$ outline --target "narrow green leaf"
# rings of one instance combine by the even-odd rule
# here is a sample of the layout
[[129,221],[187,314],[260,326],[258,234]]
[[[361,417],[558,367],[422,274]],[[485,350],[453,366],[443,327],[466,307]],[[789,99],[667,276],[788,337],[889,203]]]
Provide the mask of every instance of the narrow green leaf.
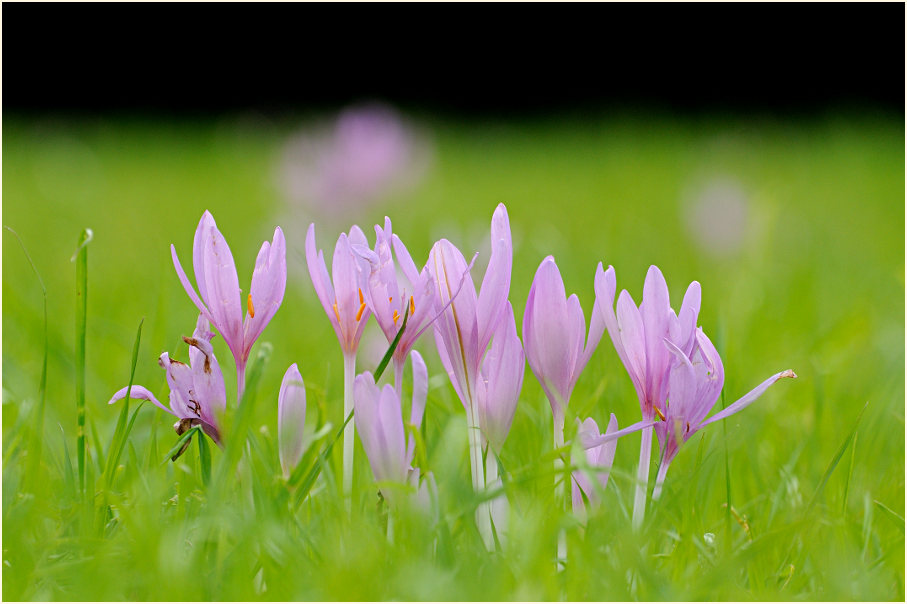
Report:
[[877,500],[873,499],[872,501],[881,509],[889,514],[889,515],[895,522],[903,534],[905,530],[905,518],[898,514],[893,510],[881,502]]
[[375,371],[374,379],[376,383],[380,378],[390,361],[397,347],[408,322],[409,306],[405,310],[402,324],[394,339]]
[[106,488],[111,486],[114,474],[131,428],[131,423],[127,424],[127,420],[129,409],[129,399],[134,381],[135,369],[136,369],[144,317],[140,321],[135,338],[131,366],[126,395],[111,443],[104,474]]
[[38,403],[34,409],[31,424],[31,442],[29,446],[29,461],[26,475],[32,480],[37,479],[43,444],[43,426],[46,395],[47,370],[48,362],[48,325],[47,290],[34,262],[18,234],[9,226],[4,227],[15,236],[35,274],[41,288],[43,297],[43,356],[41,376],[39,382]]
[[77,441],[77,456],[79,484],[79,489],[84,491],[85,485],[85,361],[86,339],[87,301],[87,244],[92,240],[93,234],[91,229],[86,229],[80,234],[76,250],[70,261],[76,262],[76,346],[75,350],[76,368]]
[[849,466],[845,481],[842,505],[842,514],[846,512],[847,503],[849,491],[849,487],[853,473],[855,461],[855,454],[858,437],[858,433],[854,432],[853,442],[851,448],[851,453]]
[[325,448],[299,488],[296,493],[295,503],[294,507],[298,507],[313,486],[327,459],[330,455],[332,449],[334,445],[340,438],[346,425],[353,418],[353,412],[350,412],[332,441]]
[[194,426],[184,433],[183,433],[173,447],[169,451],[161,463],[162,466],[168,462],[166,461],[175,461],[182,453],[182,449],[185,445],[187,446],[189,441],[195,433],[201,430],[200,426]]
[[206,486],[210,484],[211,472],[211,453],[207,438],[203,431],[199,431],[198,439],[199,459],[201,470],[202,481]]
[[817,501],[830,477],[855,435],[861,419],[869,403],[867,402],[859,413],[854,423],[853,428],[841,445],[827,468],[811,500],[806,509],[807,515]]

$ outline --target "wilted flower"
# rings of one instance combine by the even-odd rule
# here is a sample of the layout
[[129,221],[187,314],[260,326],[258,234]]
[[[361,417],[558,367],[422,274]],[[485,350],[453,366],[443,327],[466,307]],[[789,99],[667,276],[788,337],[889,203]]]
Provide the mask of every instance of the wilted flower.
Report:
[[[183,339],[189,346],[190,365],[169,358],[167,351],[161,354],[158,362],[166,371],[166,378],[170,389],[169,408],[161,404],[147,388],[133,384],[129,398],[147,400],[179,419],[173,426],[179,435],[198,424],[216,443],[220,444],[219,418],[225,410],[226,400],[224,380],[210,342],[214,335],[209,329],[207,318],[201,314],[192,337]],[[114,394],[108,404],[112,404],[126,397],[127,388],[123,388]]]
[[669,466],[678,452],[680,446],[699,430],[707,425],[725,418],[741,410],[757,399],[773,384],[781,378],[797,378],[796,374],[791,370],[782,371],[770,377],[740,399],[706,420],[705,418],[717,401],[724,383],[724,371],[721,359],[711,342],[701,329],[696,329],[692,354],[688,354],[667,339],[663,341],[666,348],[672,354],[673,364],[668,383],[668,402],[666,406],[664,421],[656,424],[656,430],[663,445],[660,468],[652,498],[657,498]]
[[212,215],[206,209],[197,227],[193,247],[193,266],[199,293],[197,294],[182,268],[173,245],[171,245],[171,255],[178,277],[192,301],[221,334],[233,354],[236,363],[239,398],[244,390],[245,367],[253,344],[273,317],[282,303],[286,282],[286,262],[285,239],[280,227],[276,227],[272,242],[264,241],[257,256],[248,296],[243,304],[235,265],[230,249],[216,225]]
[[304,451],[304,431],[306,411],[306,395],[304,382],[295,362],[287,370],[282,381],[278,397],[278,433],[279,455],[282,470],[285,476],[289,476],[293,469],[299,462]]
[[[418,481],[418,471],[412,468],[415,451],[415,440],[413,436],[406,437],[400,398],[393,386],[386,385],[382,388],[376,385],[372,373],[366,372],[356,377],[354,384],[355,423],[376,480],[385,499],[392,502],[399,496],[389,484],[408,485],[413,474]],[[428,379],[427,370],[423,360],[416,350],[411,354],[413,373],[413,394],[409,424],[418,429],[422,422],[428,390]]]

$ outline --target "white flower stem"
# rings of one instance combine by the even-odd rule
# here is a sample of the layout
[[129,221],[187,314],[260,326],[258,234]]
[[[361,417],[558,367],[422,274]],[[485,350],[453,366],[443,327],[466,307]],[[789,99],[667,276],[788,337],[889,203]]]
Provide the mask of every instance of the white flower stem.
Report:
[[[483,458],[481,444],[481,438],[476,419],[477,415],[474,402],[471,400],[467,410],[467,424],[471,471],[473,486],[476,493],[482,493],[485,489],[485,471],[483,467]],[[489,507],[484,503],[479,505],[476,514],[476,520],[479,532],[487,548],[493,548],[493,538],[491,534],[491,529],[489,511]]]
[[[563,473],[564,466],[564,462],[559,455],[554,461],[556,490],[555,494],[557,506],[567,511],[566,490],[565,491],[566,479]],[[564,426],[565,422],[563,414],[554,414],[554,448],[557,449],[564,447]],[[566,533],[562,528],[558,533],[557,556],[557,566],[559,571],[563,570],[567,555]]]
[[652,443],[652,438],[653,426],[648,426],[641,431],[641,444],[635,496],[632,523],[634,530],[638,530],[641,526],[645,515],[646,500]]
[[[347,511],[351,511],[354,458],[355,432],[355,422],[353,418],[344,427],[343,442],[343,474],[342,478],[343,490],[343,495],[346,500]],[[344,353],[344,413],[342,421],[353,411],[353,383],[355,375],[356,353]]]
[[652,497],[653,501],[658,500],[661,494],[662,488],[666,475],[669,465],[664,459],[659,468],[656,479],[655,485],[653,491]]

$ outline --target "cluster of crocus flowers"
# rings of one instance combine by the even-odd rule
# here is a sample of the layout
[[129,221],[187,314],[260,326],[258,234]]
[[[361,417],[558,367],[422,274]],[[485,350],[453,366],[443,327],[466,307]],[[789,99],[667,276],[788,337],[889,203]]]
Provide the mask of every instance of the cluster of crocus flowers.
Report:
[[[249,290],[244,303],[232,254],[211,213],[206,210],[199,221],[193,242],[193,266],[198,293],[190,282],[177,257],[175,246],[171,245],[171,255],[177,275],[190,299],[201,312],[192,338],[183,338],[189,346],[189,365],[172,359],[166,351],[159,357],[159,364],[166,369],[167,381],[170,388],[170,408],[163,406],[146,387],[134,385],[129,393],[130,398],[145,399],[180,419],[174,427],[179,435],[192,427],[199,426],[215,443],[221,444],[220,422],[226,407],[226,394],[223,374],[213,352],[211,341],[215,334],[211,330],[212,325],[223,338],[234,357],[238,392],[237,403],[243,398],[246,365],[253,345],[277,311],[283,300],[286,283],[286,246],[282,230],[276,226],[272,242],[264,241],[256,259]],[[123,388],[115,394],[110,403],[127,397],[127,389]]]
[[[554,464],[564,470],[556,488],[559,502],[585,522],[590,510],[601,504],[620,437],[642,430],[633,522],[638,527],[645,510],[653,431],[661,448],[653,499],[658,499],[669,467],[683,444],[697,431],[745,408],[781,378],[797,376],[789,370],[776,373],[726,409],[707,418],[724,387],[724,367],[716,349],[698,324],[701,301],[700,285],[694,281],[687,288],[679,313],[672,310],[667,283],[658,267],[649,267],[639,307],[625,289],[616,299],[616,274],[599,263],[594,276],[595,302],[588,325],[577,294],[568,295],[554,257],[546,256],[536,271],[523,314],[521,343],[510,297],[513,247],[507,209],[500,203],[491,219],[491,255],[479,290],[472,280],[472,263],[446,238],[435,242],[421,271],[386,217],[383,225],[376,225],[374,248],[357,225],[337,237],[330,274],[311,225],[305,238],[306,260],[315,291],[338,339],[344,360],[343,494],[351,495],[354,440],[357,431],[381,494],[395,508],[408,489],[423,497],[434,482],[426,468],[414,467],[416,437],[425,412],[429,374],[423,358],[414,348],[421,336],[431,327],[440,360],[466,412],[470,469],[474,489],[480,494],[504,483],[497,475],[499,457],[515,417],[527,362],[551,404],[554,447],[562,453]],[[189,364],[180,363],[165,352],[159,357],[170,389],[169,408],[160,403],[148,388],[138,385],[116,392],[110,403],[126,397],[145,399],[178,418],[175,428],[180,434],[197,427],[219,444],[226,401],[225,381],[211,344],[216,329],[232,352],[237,368],[238,400],[242,398],[245,368],[252,346],[282,303],[286,282],[286,244],[280,227],[260,248],[244,305],[231,251],[208,211],[204,213],[196,231],[192,254],[197,293],[170,247],[177,276],[200,313],[192,336],[183,338],[189,346]],[[641,409],[642,420],[621,429],[613,413],[603,433],[594,418],[577,419],[573,454],[584,459],[572,465],[564,434],[570,400],[579,379],[606,331],[633,384]],[[278,452],[283,477],[292,477],[306,450],[306,390],[297,364],[286,369],[278,396]],[[371,315],[393,349],[394,385],[378,385],[381,370],[356,374],[356,352]],[[478,504],[475,522],[488,549],[506,532],[507,499],[503,496]],[[412,402],[405,422],[402,375],[408,358],[412,367]],[[565,543],[562,533],[557,554],[563,559]]]

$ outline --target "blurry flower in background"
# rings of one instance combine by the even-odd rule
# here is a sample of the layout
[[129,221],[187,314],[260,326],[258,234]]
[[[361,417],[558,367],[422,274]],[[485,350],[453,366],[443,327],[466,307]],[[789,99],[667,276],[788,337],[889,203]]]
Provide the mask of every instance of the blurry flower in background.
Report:
[[308,206],[316,214],[347,216],[361,208],[415,186],[425,174],[430,159],[430,149],[426,140],[392,108],[378,104],[368,104],[346,108],[332,121],[310,126],[293,135],[285,146],[280,163],[280,183],[282,191],[291,204]]
[[683,212],[687,229],[693,240],[707,253],[714,256],[725,256],[735,254],[741,250],[752,227],[750,217],[749,198],[741,182],[729,176],[714,177],[691,189],[685,196]]

